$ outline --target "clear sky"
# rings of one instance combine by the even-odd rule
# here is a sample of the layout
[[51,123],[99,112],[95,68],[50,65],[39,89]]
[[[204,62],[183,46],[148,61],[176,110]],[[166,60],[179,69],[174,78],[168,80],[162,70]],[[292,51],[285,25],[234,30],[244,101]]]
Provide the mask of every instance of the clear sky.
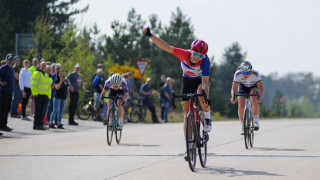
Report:
[[[157,14],[162,23],[167,25],[170,19],[172,12],[175,12],[177,7],[181,8],[183,13],[190,17],[195,30],[195,34],[197,38],[205,40],[209,46],[208,56],[214,55],[217,62],[221,61],[223,50],[237,40],[245,53],[247,51],[247,60],[252,61],[253,67],[265,75],[272,73],[277,73],[281,75],[291,72],[311,72],[318,77],[320,77],[320,0],[200,0],[196,1],[192,0],[162,0],[158,1],[150,0],[81,0],[74,8],[82,8],[88,4],[89,8],[88,12],[84,14],[74,16],[76,23],[82,26],[92,26],[96,22],[102,34],[112,35],[111,22],[116,19],[126,23],[128,12],[134,7],[138,14],[141,14],[143,19],[147,20],[150,14]],[[170,44],[170,39],[165,40]]]

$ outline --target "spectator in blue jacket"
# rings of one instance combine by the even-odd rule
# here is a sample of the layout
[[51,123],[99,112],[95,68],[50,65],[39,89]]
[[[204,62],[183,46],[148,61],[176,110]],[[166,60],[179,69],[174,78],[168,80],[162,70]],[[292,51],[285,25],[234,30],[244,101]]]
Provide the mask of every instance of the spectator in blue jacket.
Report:
[[[0,67],[0,118],[0,131],[12,131],[12,128],[9,128],[7,125],[8,118],[8,114],[10,110],[12,99],[12,94],[14,90],[15,86],[15,72],[13,67],[12,67],[14,63],[14,57],[11,53],[6,56],[6,64]],[[3,134],[1,133],[0,133],[1,136]]]
[[174,80],[172,78],[168,77],[167,79],[166,77],[166,83],[163,85],[161,93],[162,92],[161,98],[162,96],[162,102],[161,106],[164,110],[163,119],[164,122],[168,122],[168,114],[170,109],[171,99],[172,91],[172,87],[174,83]]
[[103,89],[104,83],[105,81],[103,77],[103,70],[98,68],[96,76],[94,77],[93,82],[92,84],[95,90],[94,94],[95,100],[95,106],[94,104],[95,113],[94,118],[93,116],[94,121],[102,121],[102,119],[103,118],[99,117],[99,109],[100,105],[101,93]]

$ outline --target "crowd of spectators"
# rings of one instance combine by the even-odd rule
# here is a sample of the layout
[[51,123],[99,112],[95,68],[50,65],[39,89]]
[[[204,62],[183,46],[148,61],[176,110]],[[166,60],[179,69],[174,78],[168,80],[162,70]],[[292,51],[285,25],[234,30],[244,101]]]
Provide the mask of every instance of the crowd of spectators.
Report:
[[[79,98],[79,91],[84,85],[80,76],[81,68],[80,64],[75,64],[74,71],[70,73],[66,76],[61,64],[52,64],[44,59],[38,60],[37,58],[33,58],[31,67],[29,60],[23,60],[21,70],[20,67],[20,57],[8,54],[5,60],[1,60],[0,75],[0,131],[11,131],[14,129],[7,126],[9,111],[12,118],[20,118],[26,121],[33,119],[33,130],[45,130],[52,128],[64,129],[62,122],[63,113],[68,101],[69,107],[68,125],[78,125],[74,117]],[[163,75],[160,80],[159,93],[151,87],[151,78],[147,78],[146,82],[142,84],[138,93],[143,99],[144,105],[148,107],[151,112],[152,121],[155,123],[161,122],[168,122],[168,114],[170,107],[172,88],[174,81],[172,78]],[[104,78],[103,64],[98,64],[96,73],[92,77],[92,86],[94,90],[95,103],[94,104],[95,113],[93,119],[96,121],[106,121],[108,105],[106,98],[101,104],[101,93],[104,87],[105,82],[114,74],[109,72],[108,77]],[[132,72],[128,72],[121,75],[127,84],[129,91],[129,100],[123,105],[129,107],[132,99],[135,95],[136,86],[134,80]],[[159,122],[156,112],[156,109],[151,96],[158,93],[160,99],[161,115]],[[28,104],[30,105],[30,113],[28,118],[26,111]],[[104,96],[108,96],[107,92]]]

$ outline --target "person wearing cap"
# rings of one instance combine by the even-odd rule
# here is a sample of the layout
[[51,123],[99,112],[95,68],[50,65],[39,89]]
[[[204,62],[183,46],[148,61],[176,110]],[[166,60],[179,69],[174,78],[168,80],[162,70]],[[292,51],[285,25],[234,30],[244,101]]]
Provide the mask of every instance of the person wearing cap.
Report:
[[15,86],[14,90],[13,97],[11,105],[11,117],[16,118],[21,118],[17,111],[18,109],[19,104],[21,96],[21,91],[19,85],[19,79],[20,67],[19,69],[20,63],[20,57],[16,56],[15,55],[14,60],[15,62],[13,66],[15,73]]
[[12,131],[12,129],[7,126],[8,119],[8,115],[10,108],[12,100],[12,94],[14,90],[15,86],[14,81],[15,80],[14,73],[14,68],[12,67],[14,63],[14,57],[11,53],[6,56],[6,64],[0,67],[0,117],[0,131]]
[[74,117],[78,101],[79,97],[79,91],[82,84],[80,74],[81,68],[80,64],[77,63],[75,66],[75,71],[71,72],[66,78],[69,82],[69,91],[70,95],[69,110],[69,117],[68,122],[69,120],[69,125],[77,125],[79,124],[74,121]]
[[146,80],[146,83],[141,86],[140,89],[139,93],[143,96],[144,96],[143,103],[148,107],[151,112],[152,119],[153,123],[159,123],[156,113],[155,105],[153,103],[150,96],[157,93],[158,92],[150,88],[151,84],[151,78],[148,77]]
[[95,100],[95,106],[94,104],[95,113],[93,117],[94,120],[97,121],[101,121],[103,120],[99,117],[99,113],[100,101],[101,95],[103,88],[104,83],[105,81],[103,77],[103,71],[102,69],[98,69],[96,73],[96,75],[94,79],[92,84],[95,90],[94,94]]
[[31,80],[31,90],[34,97],[35,105],[35,109],[34,122],[33,129],[36,130],[47,130],[44,126],[43,120],[46,104],[48,103],[50,88],[50,83],[48,74],[46,72],[47,65],[45,61],[41,61],[40,66],[40,68],[35,71],[32,75]]

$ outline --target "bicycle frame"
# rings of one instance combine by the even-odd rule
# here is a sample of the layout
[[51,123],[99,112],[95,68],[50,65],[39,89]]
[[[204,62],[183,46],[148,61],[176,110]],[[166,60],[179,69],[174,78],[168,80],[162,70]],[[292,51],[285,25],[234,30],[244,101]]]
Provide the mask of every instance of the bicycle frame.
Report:
[[[249,115],[248,113],[249,121],[254,117],[251,117],[252,109],[252,104],[250,100],[250,98],[248,95],[245,100],[245,105],[244,112],[245,112],[246,109],[248,109]],[[243,118],[244,121],[245,119],[245,115],[247,114],[244,113]]]

